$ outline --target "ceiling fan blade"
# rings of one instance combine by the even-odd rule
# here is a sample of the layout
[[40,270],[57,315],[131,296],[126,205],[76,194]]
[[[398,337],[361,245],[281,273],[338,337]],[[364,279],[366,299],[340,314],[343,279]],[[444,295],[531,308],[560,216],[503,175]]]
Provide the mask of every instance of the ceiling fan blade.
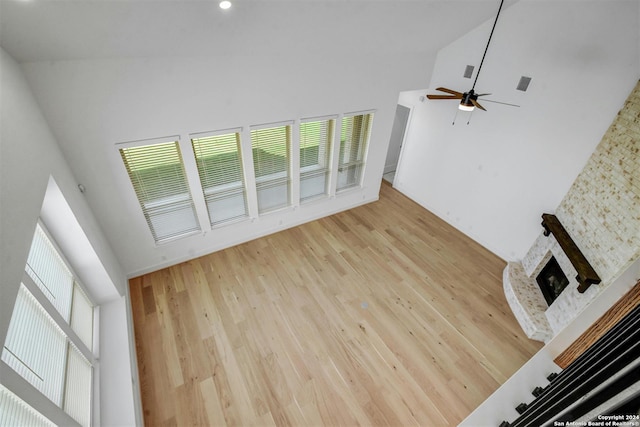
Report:
[[436,90],[448,93],[462,97],[463,94],[461,92],[455,91],[447,88],[441,87],[437,87]]
[[484,93],[482,94],[478,94],[475,96],[479,97],[482,96],[491,95],[491,93]]
[[501,104],[514,107],[520,107],[520,105],[513,104],[504,102],[497,101],[486,99],[484,99],[483,102],[489,102]]
[[472,99],[470,100],[474,106],[484,111],[487,111],[484,107],[479,104],[476,100]]
[[430,99],[462,99],[462,96],[452,95],[445,95],[427,94],[427,98]]

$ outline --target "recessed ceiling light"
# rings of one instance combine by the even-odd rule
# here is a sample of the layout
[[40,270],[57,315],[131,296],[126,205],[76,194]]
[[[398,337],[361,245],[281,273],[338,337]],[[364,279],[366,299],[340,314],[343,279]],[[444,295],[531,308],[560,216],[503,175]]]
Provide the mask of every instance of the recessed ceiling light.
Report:
[[226,0],[219,2],[219,7],[224,10],[229,9],[231,6],[231,2],[227,0]]

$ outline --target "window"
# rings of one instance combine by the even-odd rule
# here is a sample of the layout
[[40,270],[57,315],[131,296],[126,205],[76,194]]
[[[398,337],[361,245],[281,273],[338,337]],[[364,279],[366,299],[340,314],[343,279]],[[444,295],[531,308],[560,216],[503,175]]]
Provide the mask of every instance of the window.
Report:
[[44,427],[55,427],[55,424],[50,421],[6,388],[0,385],[0,426],[21,426]]
[[87,297],[44,229],[38,224],[34,236],[25,271],[13,311],[1,357],[3,361],[50,400],[83,426],[90,426],[93,367],[92,343],[94,338],[93,305]]
[[41,226],[38,224],[33,238],[26,266],[26,271],[44,294],[51,302],[63,318],[68,322],[71,314],[71,305],[73,289],[73,275],[60,256]]
[[198,232],[200,229],[185,173],[181,155],[177,141],[172,141],[120,149],[121,155],[147,222],[155,241],[159,243],[178,237]]
[[2,355],[2,360],[54,403],[60,406],[63,400],[64,378],[64,369],[66,360],[67,342],[65,335],[61,329],[27,288],[22,284],[15,304]]
[[364,171],[373,112],[284,121],[245,128],[228,129],[190,135],[191,148],[187,148],[178,136],[116,144],[155,243],[160,244],[256,216],[324,197],[347,188],[360,186]]
[[192,138],[192,143],[204,196],[207,206],[210,222],[212,226],[248,216],[245,184],[242,164],[239,132],[233,132],[210,136]]
[[365,164],[365,159],[368,141],[370,133],[373,114],[360,114],[362,115],[345,116],[342,121],[338,167],[338,173],[337,190],[344,189],[360,185]]
[[256,129],[251,130],[251,137],[253,160],[256,183],[259,213],[267,212],[290,205],[290,155],[291,125],[283,125],[281,126]]
[[300,124],[300,198],[302,201],[310,199],[320,195],[327,194],[331,159],[331,152],[335,127],[335,119],[323,119],[325,120],[305,121]]

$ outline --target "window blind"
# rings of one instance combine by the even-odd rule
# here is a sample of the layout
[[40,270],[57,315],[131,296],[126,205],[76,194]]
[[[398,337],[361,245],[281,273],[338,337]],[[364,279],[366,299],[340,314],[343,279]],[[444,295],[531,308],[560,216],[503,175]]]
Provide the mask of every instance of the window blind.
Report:
[[[93,304],[84,292],[44,228],[38,223],[34,236],[23,280],[28,286],[21,283],[14,306],[1,357],[4,362],[55,404],[83,425],[90,425],[92,393],[92,364],[82,354],[91,355],[94,328],[93,319]],[[66,317],[58,313],[60,304],[69,308]],[[64,286],[59,285],[59,277],[64,277]],[[47,298],[52,304],[46,303]],[[63,296],[65,301],[59,301]]]
[[192,139],[192,144],[211,225],[213,226],[248,216],[248,212],[246,196],[246,189],[242,165],[240,145],[240,136],[238,132],[229,133]]
[[85,359],[77,348],[71,343],[69,343],[64,400],[64,411],[77,421],[83,426],[89,426],[91,421],[92,370],[91,364]]
[[158,243],[177,237],[197,232],[200,230],[186,176],[178,143],[175,141],[120,149],[121,155],[145,217],[154,239]]
[[70,317],[73,287],[73,276],[54,246],[40,225],[41,224],[37,224],[27,261],[26,271],[51,302],[64,319],[68,322]]
[[290,205],[290,155],[291,125],[285,125],[276,127],[256,129],[251,130],[251,138],[254,169],[256,180],[259,213],[263,213]]
[[29,291],[21,284],[12,315],[2,354],[2,360],[59,407],[62,403],[62,398],[64,379],[64,368],[66,363],[67,345],[66,337],[62,331]]
[[93,318],[93,305],[77,283],[76,285],[75,283],[73,293],[73,300],[70,326],[89,350],[92,350],[93,346],[93,331],[94,327]]
[[330,169],[330,157],[335,126],[335,119],[322,120],[303,122],[300,125],[300,198],[302,201],[310,199],[320,195],[327,194]]
[[50,421],[45,417],[13,393],[0,384],[0,426],[19,426],[42,427],[55,427],[55,424]]
[[339,157],[338,168],[338,176],[337,189],[339,190],[360,185],[364,169],[368,141],[370,133],[373,114],[365,114],[343,117],[341,132]]

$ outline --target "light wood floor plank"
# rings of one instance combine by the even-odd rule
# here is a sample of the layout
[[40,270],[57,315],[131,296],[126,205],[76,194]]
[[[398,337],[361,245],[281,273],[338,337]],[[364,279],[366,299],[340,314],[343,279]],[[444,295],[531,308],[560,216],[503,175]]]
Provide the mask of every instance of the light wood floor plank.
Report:
[[130,280],[130,287],[145,423],[149,426],[173,425],[184,426],[386,425],[421,426],[456,425],[540,348],[540,343],[526,339],[509,309],[502,290],[501,277],[505,262],[388,186],[382,185],[380,201]]

